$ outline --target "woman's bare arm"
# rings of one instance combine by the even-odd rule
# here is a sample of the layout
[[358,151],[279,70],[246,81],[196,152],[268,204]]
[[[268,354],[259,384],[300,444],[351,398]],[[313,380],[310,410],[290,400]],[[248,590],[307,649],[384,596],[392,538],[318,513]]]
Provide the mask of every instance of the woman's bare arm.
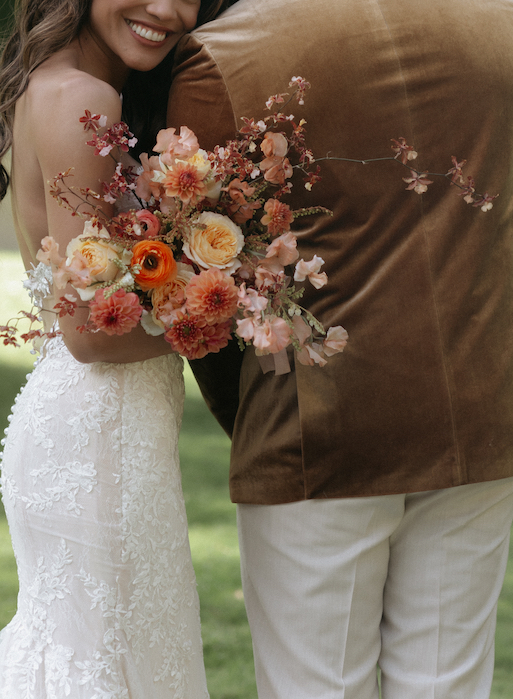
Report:
[[[34,126],[32,136],[42,174],[48,226],[48,234],[58,242],[63,256],[70,240],[82,233],[84,221],[59,205],[50,192],[53,177],[73,166],[74,174],[69,182],[76,187],[88,187],[100,193],[102,181],[109,181],[117,164],[112,157],[94,156],[94,149],[86,145],[92,134],[85,132],[79,120],[87,108],[93,113],[106,115],[109,126],[121,120],[121,101],[115,90],[105,83],[78,71],[70,71],[68,80],[60,80],[55,86],[46,79],[29,91],[25,107]],[[142,360],[171,352],[169,344],[161,337],[152,337],[146,334],[140,325],[127,334],[120,336],[109,336],[103,332],[93,333],[79,333],[76,328],[86,322],[89,311],[83,307],[73,316],[65,316],[59,320],[65,342],[73,356],[82,362],[106,361],[124,363]],[[70,287],[65,290],[55,290],[57,298],[65,293],[78,294]],[[99,202],[107,215],[113,215],[112,207],[103,202]]]

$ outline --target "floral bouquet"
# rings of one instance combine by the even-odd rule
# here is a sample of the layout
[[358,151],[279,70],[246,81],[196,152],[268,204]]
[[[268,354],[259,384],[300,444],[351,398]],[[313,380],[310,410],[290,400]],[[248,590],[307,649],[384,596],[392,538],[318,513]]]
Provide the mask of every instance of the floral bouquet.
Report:
[[[201,149],[194,133],[187,127],[159,131],[153,157],[143,153],[139,172],[118,162],[112,180],[98,193],[68,185],[71,169],[56,176],[51,192],[59,203],[85,219],[83,233],[69,243],[63,257],[53,237],[44,238],[36,259],[50,267],[55,288],[64,289],[69,283],[89,309],[89,318],[79,331],[123,335],[140,323],[150,335],[163,334],[174,350],[191,360],[222,349],[234,336],[242,347],[253,344],[264,371],[275,369],[277,374],[290,371],[286,349],[291,345],[300,364],[325,366],[328,358],[344,349],[349,335],[341,325],[326,329],[301,303],[305,282],[319,289],[328,282],[326,274],[320,270],[325,262],[315,254],[311,260],[299,259],[296,238],[290,229],[295,217],[332,213],[321,207],[293,210],[283,201],[292,188],[290,180],[295,170],[303,174],[306,190],[321,179],[318,162],[305,143],[305,122],[282,110],[288,92],[271,96],[266,104],[271,114],[259,121],[243,117],[243,125],[236,138],[210,152]],[[445,173],[431,173],[411,168],[418,153],[401,138],[392,140],[393,157],[361,160],[327,156],[331,160],[362,163],[390,160],[409,170],[409,177],[403,177],[408,189],[423,195],[435,176],[446,178],[466,203],[487,212],[497,195],[477,194],[472,176],[464,179],[462,169],[466,161],[452,157],[452,168]],[[105,130],[106,118],[87,111],[80,121],[92,136],[88,143],[99,157],[111,156],[114,148],[127,152],[136,141],[124,122]],[[54,307],[59,316],[75,314],[78,298],[65,293]],[[302,105],[309,85],[301,76],[290,80],[294,98]],[[15,344],[16,325],[0,326],[4,344]],[[42,331],[32,329],[20,337],[25,341],[42,337]],[[100,202],[116,206],[119,212],[109,217]],[[32,322],[38,319],[34,313],[24,313]]]
[[[312,154],[305,146],[304,123],[295,124],[293,116],[275,112],[260,122],[246,118],[237,138],[209,153],[201,149],[193,132],[188,128],[160,130],[154,150],[157,156],[141,155],[142,170],[139,174],[118,164],[112,181],[104,184],[101,194],[68,186],[69,171],[56,176],[51,194],[63,205],[86,218],[83,233],[69,243],[63,257],[53,237],[43,238],[37,260],[51,267],[56,288],[64,288],[69,282],[89,308],[89,320],[78,330],[123,335],[140,322],[149,335],[163,334],[174,350],[190,360],[224,348],[232,336],[237,338],[241,347],[253,343],[257,355],[281,355],[275,367],[278,373],[289,370],[285,350],[291,344],[300,363],[324,365],[329,357],[345,348],[348,333],[340,326],[325,330],[315,317],[299,304],[304,290],[294,283],[307,282],[319,289],[327,283],[322,258],[299,259],[297,241],[290,228],[296,216],[330,212],[320,207],[293,211],[281,200],[291,189],[290,178],[296,168],[303,172],[307,189],[320,177]],[[108,156],[116,146],[125,151],[136,142],[124,123],[105,130],[105,117],[87,112],[81,119],[85,130],[94,132],[89,142],[98,156]],[[113,203],[132,198],[132,207],[109,218],[98,201]],[[75,313],[78,298],[65,294],[54,307],[60,315]],[[301,78],[293,78],[290,84],[300,102],[308,84]],[[274,95],[267,106],[283,102],[284,95]],[[76,206],[70,203],[70,193],[80,202]],[[288,126],[288,132],[271,130]],[[91,213],[84,214],[85,204]]]

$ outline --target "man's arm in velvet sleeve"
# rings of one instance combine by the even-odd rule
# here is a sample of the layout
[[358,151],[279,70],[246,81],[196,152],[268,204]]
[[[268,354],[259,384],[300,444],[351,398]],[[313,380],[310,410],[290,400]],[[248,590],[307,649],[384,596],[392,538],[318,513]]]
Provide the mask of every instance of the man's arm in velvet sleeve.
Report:
[[231,100],[222,76],[214,59],[207,47],[193,34],[185,36],[179,43],[176,51],[167,114],[167,126],[179,129],[183,124],[193,130],[197,137],[201,148],[211,151],[217,145],[222,145],[236,136],[239,126],[233,112]]
[[[217,145],[223,145],[235,136],[238,128],[232,109],[231,101],[218,68],[210,53],[201,42],[192,35],[184,37],[177,48],[172,86],[170,91],[167,120],[168,127],[188,126],[196,134],[201,148],[211,150]],[[236,341],[231,341],[227,347],[218,353],[208,355],[203,359],[191,361],[190,365],[207,405],[223,429],[231,437],[239,400],[239,378],[243,355]]]

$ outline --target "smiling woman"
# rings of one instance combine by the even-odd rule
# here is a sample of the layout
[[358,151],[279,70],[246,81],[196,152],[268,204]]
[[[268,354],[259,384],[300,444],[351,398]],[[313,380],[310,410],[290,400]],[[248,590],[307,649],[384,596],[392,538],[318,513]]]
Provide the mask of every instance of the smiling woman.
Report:
[[[98,56],[104,69],[110,69],[109,83],[122,87],[130,69],[147,71],[159,64],[176,44],[184,33],[194,28],[200,7],[200,0],[157,0],[145,3],[138,0],[93,0],[86,32],[82,33],[82,41],[95,43],[99,51]],[[88,50],[85,43],[84,50]]]
[[[121,121],[123,101],[139,125],[159,114],[159,105],[148,98],[149,90],[159,88],[165,100],[169,78],[165,58],[183,35],[220,4],[215,0],[21,0],[17,9],[17,24],[0,60],[0,161],[12,149],[11,190],[16,234],[26,269],[37,267],[30,286],[45,309],[46,329],[52,331],[42,350],[42,357],[15,405],[3,454],[1,487],[17,561],[20,586],[17,614],[0,635],[0,696],[12,699],[90,699],[93,695],[99,699],[207,699],[195,578],[191,562],[177,450],[183,403],[182,361],[161,337],[147,336],[135,319],[129,335],[79,333],[85,309],[79,308],[74,316],[55,320],[53,282],[38,265],[37,252],[44,237],[52,236],[63,252],[82,231],[83,222],[58,206],[52,196],[51,183],[56,174],[74,167],[74,187],[96,189],[111,178],[122,154],[113,150],[113,157],[94,157],[80,122],[86,110],[105,116],[107,127]],[[148,265],[141,264],[151,287],[156,273],[148,256]],[[0,200],[5,194],[10,180],[4,168],[0,178]],[[174,260],[160,273],[161,283],[167,282]],[[95,229],[89,226],[84,245],[94,243]],[[101,204],[107,217],[117,214],[113,205]],[[137,78],[145,72],[145,86],[137,92]],[[152,116],[140,111],[150,103]]]

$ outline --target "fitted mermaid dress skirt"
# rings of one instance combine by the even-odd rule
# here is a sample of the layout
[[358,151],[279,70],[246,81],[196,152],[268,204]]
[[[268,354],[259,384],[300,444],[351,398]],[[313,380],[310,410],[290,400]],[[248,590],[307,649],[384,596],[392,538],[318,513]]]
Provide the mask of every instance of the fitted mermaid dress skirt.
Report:
[[15,404],[4,448],[1,486],[18,568],[20,588],[16,615],[0,634],[0,698],[14,699],[207,699],[195,576],[191,560],[177,449],[184,394],[181,357],[173,354],[131,364],[79,363],[71,356],[60,337],[47,342],[42,356]]

